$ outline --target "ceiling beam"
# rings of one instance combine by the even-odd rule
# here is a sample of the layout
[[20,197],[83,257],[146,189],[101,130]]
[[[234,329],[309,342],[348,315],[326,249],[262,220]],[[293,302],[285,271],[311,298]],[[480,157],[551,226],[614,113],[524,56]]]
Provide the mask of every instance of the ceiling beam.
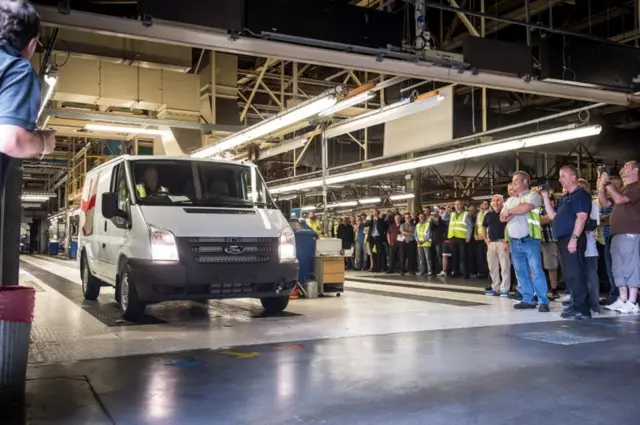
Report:
[[[451,68],[436,66],[424,61],[414,61],[391,59],[382,59],[374,55],[356,54],[322,48],[280,42],[276,41],[242,37],[232,40],[228,35],[211,31],[163,23],[155,23],[148,27],[137,21],[102,15],[74,11],[68,14],[61,14],[56,8],[44,7],[36,7],[44,25],[90,31],[117,36],[156,41],[246,55],[253,55],[263,57],[277,57],[284,60],[355,70],[361,70],[390,75],[398,75],[501,90],[535,94],[545,96],[581,100],[596,103],[616,104],[625,106],[639,104],[640,100],[639,96],[585,87],[532,80],[526,81],[520,78],[484,73],[459,72]],[[550,0],[544,0],[547,6]]]

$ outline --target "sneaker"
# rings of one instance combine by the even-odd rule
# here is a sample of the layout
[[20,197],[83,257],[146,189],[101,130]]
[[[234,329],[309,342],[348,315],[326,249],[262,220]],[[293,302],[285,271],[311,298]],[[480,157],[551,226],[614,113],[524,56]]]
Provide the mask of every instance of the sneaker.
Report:
[[554,300],[560,297],[560,296],[557,291],[558,290],[551,290],[549,294],[549,298],[553,300]]
[[492,286],[488,286],[484,288],[485,292],[487,292],[493,290],[493,287]]
[[521,293],[517,292],[516,292],[513,297],[513,299],[519,302],[522,301],[523,297]]
[[486,291],[485,295],[490,296],[497,296],[500,294],[497,291],[493,290],[488,290],[490,291]]
[[602,313],[599,311],[591,310],[591,315],[594,316],[598,316]]
[[501,298],[509,298],[510,294],[509,296],[509,292],[501,292],[500,295]]
[[575,311],[566,312],[560,313],[562,318],[578,320],[584,320],[589,319],[592,317],[589,315],[584,315],[581,313]]
[[536,307],[536,305],[523,302],[518,302],[520,303],[514,304],[514,309],[520,310],[529,309],[535,309]]
[[437,277],[445,277],[448,275],[443,271],[439,273],[438,272]]
[[637,314],[640,312],[640,308],[635,304],[628,301],[623,304],[621,308],[617,309],[617,311],[623,314]]
[[538,308],[538,311],[542,313],[546,313],[550,312],[550,309],[548,304],[540,304]]
[[571,300],[571,296],[570,294],[566,294],[560,298],[559,301],[563,302],[567,302]]
[[612,311],[617,311],[621,308],[622,308],[625,303],[623,302],[618,298],[615,302],[609,305],[605,306],[606,309]]
[[565,307],[562,311],[563,314],[575,313],[575,311],[572,306],[568,306],[570,307]]

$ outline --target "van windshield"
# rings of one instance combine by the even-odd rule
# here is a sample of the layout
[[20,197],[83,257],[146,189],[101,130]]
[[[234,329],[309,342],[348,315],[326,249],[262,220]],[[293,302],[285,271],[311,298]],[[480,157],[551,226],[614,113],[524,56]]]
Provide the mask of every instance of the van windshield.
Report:
[[130,161],[135,196],[138,203],[144,205],[180,205],[236,207],[251,207],[255,206],[271,208],[277,208],[267,192],[266,184],[255,167],[239,164],[211,162],[207,161],[163,160],[154,159],[152,160],[138,160]]

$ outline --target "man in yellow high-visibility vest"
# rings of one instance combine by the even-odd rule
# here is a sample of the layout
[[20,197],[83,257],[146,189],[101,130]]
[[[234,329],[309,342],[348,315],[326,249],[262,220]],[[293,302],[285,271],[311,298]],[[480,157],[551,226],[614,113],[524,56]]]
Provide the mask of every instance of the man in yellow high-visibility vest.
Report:
[[542,197],[537,193],[529,190],[530,178],[526,172],[519,171],[513,174],[512,183],[515,194],[503,208],[500,216],[500,220],[507,223],[505,237],[509,243],[513,265],[522,294],[522,301],[514,305],[514,309],[535,309],[534,293],[538,300],[540,312],[549,312],[549,300],[547,296],[547,281],[542,267],[541,254],[541,240],[542,236],[539,212],[542,206]]
[[308,217],[305,222],[310,228],[312,230],[318,235],[320,235],[323,233],[322,224],[316,217],[314,211],[310,211],[308,215]]
[[155,195],[161,193],[168,193],[168,189],[163,186],[159,185],[158,171],[153,167],[149,167],[145,169],[142,182],[136,185],[136,190],[138,194],[139,198],[143,199],[149,196]]
[[416,238],[418,247],[419,261],[420,262],[419,269],[421,275],[426,275],[430,276],[434,275],[433,264],[431,254],[431,239],[432,239],[430,226],[431,224],[430,217],[426,217],[424,213],[419,213],[419,221],[416,227]]
[[468,249],[473,233],[473,225],[470,213],[463,209],[462,201],[458,199],[454,204],[455,210],[451,213],[449,222],[448,237],[452,252],[451,264],[452,276],[456,276],[463,275],[464,279],[469,279],[469,270],[467,270],[467,261]]

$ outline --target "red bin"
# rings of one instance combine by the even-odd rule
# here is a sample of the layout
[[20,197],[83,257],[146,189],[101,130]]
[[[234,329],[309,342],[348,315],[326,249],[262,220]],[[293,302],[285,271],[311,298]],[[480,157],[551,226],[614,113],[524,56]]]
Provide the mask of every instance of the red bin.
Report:
[[0,286],[0,407],[20,401],[24,398],[30,339],[30,335],[35,302],[35,290],[29,287],[21,286]]

